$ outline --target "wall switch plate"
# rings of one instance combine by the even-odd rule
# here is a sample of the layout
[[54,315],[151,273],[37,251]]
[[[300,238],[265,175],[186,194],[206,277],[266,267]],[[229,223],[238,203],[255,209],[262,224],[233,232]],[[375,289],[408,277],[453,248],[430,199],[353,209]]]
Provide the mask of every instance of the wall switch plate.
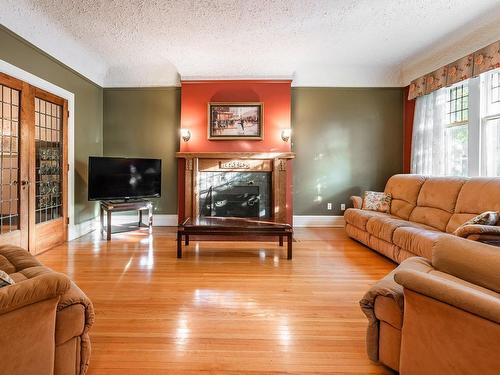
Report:
[[340,207],[341,207],[341,211],[345,211],[346,209],[346,208],[345,204],[341,204]]
[[327,203],[327,210],[332,210],[332,203],[328,202],[330,203]]

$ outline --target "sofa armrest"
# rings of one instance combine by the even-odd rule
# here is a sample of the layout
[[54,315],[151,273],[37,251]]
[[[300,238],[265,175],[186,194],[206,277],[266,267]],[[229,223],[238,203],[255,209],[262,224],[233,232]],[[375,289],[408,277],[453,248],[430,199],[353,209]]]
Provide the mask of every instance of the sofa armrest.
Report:
[[425,271],[431,269],[430,262],[423,258],[414,257],[405,260],[394,270],[378,281],[368,290],[360,301],[360,306],[363,312],[366,316],[368,320],[368,326],[366,339],[367,353],[370,359],[374,361],[378,361],[379,327],[379,320],[375,314],[375,301],[377,297],[382,296],[392,298],[399,306],[403,311],[404,300],[403,289],[399,284],[394,281],[394,275],[397,270],[402,269],[415,269]]
[[470,224],[464,225],[459,228],[453,233],[459,237],[466,238],[473,237],[477,235],[491,235],[500,236],[500,226],[491,225]]
[[397,271],[394,276],[396,282],[405,288],[468,312],[500,324],[500,295],[493,292],[490,294],[471,287],[464,282],[463,283],[416,270],[405,269]]
[[93,305],[89,298],[85,294],[75,283],[71,282],[71,287],[67,291],[67,292],[62,295],[57,307],[57,311],[60,311],[70,306],[78,304],[82,305],[85,311],[85,331],[88,331],[94,322],[95,316]]
[[64,275],[57,273],[46,273],[7,287],[0,288],[0,315],[23,307],[24,306],[60,296],[68,290],[70,286],[70,280]]
[[350,199],[352,202],[354,208],[361,209],[362,207],[362,202],[363,202],[361,197],[359,196],[351,196]]
[[[70,364],[73,365],[75,360],[79,369],[79,374],[85,374],[88,368],[91,352],[91,344],[89,335],[89,331],[93,324],[95,319],[95,315],[93,305],[89,298],[85,294],[75,283],[71,282],[71,286],[67,292],[62,295],[57,307],[56,330],[56,344],[61,337],[65,335],[68,340],[68,334],[71,336],[77,333],[76,332],[62,332],[66,329],[60,318],[67,312],[78,306],[77,312],[80,306],[83,308],[82,315],[83,313],[83,331],[78,331],[78,340],[80,343],[78,348],[76,357],[70,359]],[[68,357],[56,356],[56,366],[64,367],[68,361]],[[65,343],[60,343],[62,347]]]

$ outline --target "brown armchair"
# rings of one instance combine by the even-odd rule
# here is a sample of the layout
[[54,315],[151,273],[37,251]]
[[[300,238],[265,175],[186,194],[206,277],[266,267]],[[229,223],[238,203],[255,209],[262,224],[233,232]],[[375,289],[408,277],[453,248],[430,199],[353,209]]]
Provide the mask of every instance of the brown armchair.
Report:
[[0,246],[0,270],[7,272],[16,284],[0,288],[0,360],[2,372],[10,375],[33,374],[84,375],[87,369],[90,353],[90,343],[88,332],[94,320],[93,304],[80,289],[64,275],[55,272],[44,266],[33,256],[21,248],[10,246]]
[[369,320],[367,339],[368,356],[375,361],[379,361],[404,375],[423,374],[496,374],[500,366],[498,351],[500,344],[500,248],[448,235],[439,239],[433,248],[432,261],[417,257],[405,260],[391,273],[372,287],[360,303]]

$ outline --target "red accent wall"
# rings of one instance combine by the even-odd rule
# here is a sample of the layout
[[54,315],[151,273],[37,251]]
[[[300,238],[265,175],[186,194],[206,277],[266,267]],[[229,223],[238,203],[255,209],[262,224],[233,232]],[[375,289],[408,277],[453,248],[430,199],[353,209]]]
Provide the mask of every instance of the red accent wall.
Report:
[[[204,80],[202,81],[181,81],[181,127],[189,129],[191,133],[191,138],[187,143],[180,139],[180,152],[291,152],[291,142],[284,142],[281,138],[281,129],[291,128],[291,80]],[[208,106],[209,102],[263,102],[263,140],[208,140]],[[184,160],[180,159],[178,179],[179,219],[184,218]],[[292,163],[288,162],[288,167],[290,172],[287,195],[287,222],[292,223],[293,212],[292,203]]]
[[403,173],[410,173],[411,165],[411,157],[412,137],[414,116],[416,99],[408,100],[409,86],[404,88],[403,95],[403,116],[404,134],[403,157]]
[[[291,143],[281,141],[281,129],[290,127],[291,119],[291,81],[256,81],[241,80],[237,81],[182,81],[181,86],[181,127],[191,130],[191,138],[189,142],[180,141],[180,152],[191,151],[195,152],[238,151],[255,151],[282,152],[291,150]],[[262,141],[228,140],[220,141],[208,140],[207,134],[208,112],[208,102],[263,102],[264,139]]]

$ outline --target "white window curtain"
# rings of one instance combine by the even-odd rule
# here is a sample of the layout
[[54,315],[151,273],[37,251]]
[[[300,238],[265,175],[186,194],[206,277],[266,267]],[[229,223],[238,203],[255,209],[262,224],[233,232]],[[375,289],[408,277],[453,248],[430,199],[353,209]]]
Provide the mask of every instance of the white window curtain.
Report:
[[441,89],[417,98],[416,102],[412,140],[411,173],[429,175],[441,175],[445,174],[445,144],[444,135],[446,116],[446,89]]

